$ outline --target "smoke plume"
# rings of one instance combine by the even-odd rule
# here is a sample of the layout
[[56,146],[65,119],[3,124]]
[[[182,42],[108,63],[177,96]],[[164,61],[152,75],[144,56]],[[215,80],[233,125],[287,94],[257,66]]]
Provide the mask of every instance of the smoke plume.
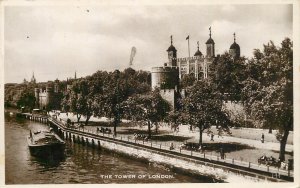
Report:
[[131,66],[133,63],[134,58],[136,53],[136,47],[133,46],[131,50],[130,59],[129,65]]

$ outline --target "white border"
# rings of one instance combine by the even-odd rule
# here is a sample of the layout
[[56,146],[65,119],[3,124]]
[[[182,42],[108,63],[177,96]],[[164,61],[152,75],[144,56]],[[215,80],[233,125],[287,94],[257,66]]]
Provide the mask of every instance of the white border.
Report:
[[293,32],[294,72],[294,143],[294,169],[294,183],[246,183],[242,184],[238,183],[222,184],[205,183],[197,184],[153,184],[130,184],[129,186],[133,188],[142,186],[151,188],[154,186],[162,187],[171,186],[175,188],[184,186],[185,187],[222,187],[239,188],[243,185],[243,188],[264,187],[280,188],[285,187],[300,187],[299,181],[300,179],[300,157],[299,153],[300,137],[300,127],[297,125],[300,120],[300,110],[299,112],[300,96],[299,90],[300,86],[300,80],[298,75],[300,72],[300,68],[299,64],[300,56],[299,54],[300,50],[299,41],[300,43],[300,18],[300,0],[224,0],[213,0],[209,1],[201,0],[187,0],[183,1],[179,0],[158,0],[154,1],[148,0],[103,0],[99,1],[93,0],[51,0],[53,1],[43,0],[0,0],[1,10],[0,8],[1,17],[0,21],[1,27],[1,35],[0,42],[1,46],[0,65],[0,101],[1,105],[0,112],[0,123],[1,127],[0,136],[0,186],[11,187],[55,187],[59,186],[76,188],[74,187],[103,187],[126,186],[126,184],[93,184],[89,185],[75,184],[67,184],[63,185],[57,184],[45,184],[41,185],[37,184],[33,185],[5,185],[5,168],[4,142],[5,144],[4,135],[4,26],[4,6],[48,6],[57,5],[61,6],[74,5],[87,5],[91,6],[102,5],[135,5],[139,4],[154,5],[188,5],[195,4],[199,5],[204,4],[280,4],[293,4]]

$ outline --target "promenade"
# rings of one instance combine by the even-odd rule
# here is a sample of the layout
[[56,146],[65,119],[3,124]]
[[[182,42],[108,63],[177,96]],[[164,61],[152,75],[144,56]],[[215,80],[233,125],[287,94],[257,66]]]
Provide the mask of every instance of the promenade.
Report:
[[[128,131],[128,127],[126,128],[118,128],[119,133],[117,137],[113,137],[113,135],[109,134],[101,133],[96,131],[96,126],[86,126],[88,127],[77,129],[79,128],[67,128],[73,130],[96,136],[99,136],[129,143],[140,145],[140,146],[155,149],[159,149],[159,151],[165,151],[169,153],[171,152],[173,155],[189,157],[190,159],[203,161],[208,161],[213,164],[222,166],[227,168],[231,168],[231,170],[235,170],[255,173],[262,174],[276,178],[279,178],[283,176],[288,177],[293,177],[293,171],[289,171],[286,169],[277,168],[270,166],[262,165],[258,165],[257,162],[251,162],[241,158],[232,158],[228,152],[226,159],[221,159],[218,153],[214,152],[199,152],[184,150],[180,148],[180,142],[175,140],[161,141],[153,139],[147,141],[134,139],[133,134],[124,134],[124,129]],[[65,124],[65,114],[61,114],[57,119],[58,123]],[[270,144],[265,144],[268,149],[274,147],[273,144],[279,144],[270,142]],[[170,151],[170,142],[174,142],[174,149]],[[162,129],[160,132],[165,133],[162,135],[167,135],[167,131]],[[215,143],[220,139],[226,139],[227,137],[220,138],[216,138]],[[178,133],[174,133],[174,135],[179,135],[183,133],[179,131]],[[254,145],[257,144],[258,141],[253,140]],[[188,134],[197,134],[195,132],[191,132]],[[232,137],[234,139],[238,139],[242,140],[244,139]],[[154,134],[154,138],[158,135]],[[241,150],[241,152],[245,152],[245,150]],[[189,139],[195,139],[194,137]],[[69,114],[68,118],[71,116]],[[129,128],[135,130],[137,129]]]

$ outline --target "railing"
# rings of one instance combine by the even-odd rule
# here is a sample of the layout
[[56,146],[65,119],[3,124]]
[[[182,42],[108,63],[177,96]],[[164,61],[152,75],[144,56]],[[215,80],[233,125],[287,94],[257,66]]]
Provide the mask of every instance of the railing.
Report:
[[78,128],[66,127],[67,123],[62,119],[58,120],[51,117],[49,119],[57,124],[64,129],[67,130],[91,134],[91,135],[96,136],[100,136],[116,140],[137,144],[141,146],[146,146],[148,147],[170,152],[180,155],[189,156],[195,159],[209,160],[210,162],[228,166],[236,167],[236,166],[268,173],[270,173],[273,175],[270,177],[279,178],[281,176],[294,177],[293,171],[276,168],[271,166],[261,165],[245,161],[234,159],[229,158],[221,159],[220,156],[213,155],[212,152],[206,153],[208,152],[200,152],[189,150],[181,149],[179,145],[173,144],[174,149],[170,150],[170,146],[165,142],[160,142],[149,140],[148,141],[131,138],[131,136],[118,136],[116,137],[112,134],[105,133],[103,132],[99,132],[84,128]]

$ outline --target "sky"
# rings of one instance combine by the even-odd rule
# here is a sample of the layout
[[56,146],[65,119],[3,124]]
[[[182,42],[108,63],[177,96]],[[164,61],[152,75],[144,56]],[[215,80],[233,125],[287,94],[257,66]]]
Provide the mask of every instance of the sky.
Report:
[[186,38],[189,34],[191,55],[197,51],[197,40],[200,45],[200,51],[205,54],[205,43],[209,37],[209,27],[212,27],[212,37],[215,42],[216,54],[221,54],[228,50],[233,41],[233,33],[236,32],[236,42],[241,46],[241,55],[249,58],[253,57],[253,49],[260,49],[271,40],[278,46],[286,36],[292,39],[293,11],[292,5],[286,4],[261,4],[226,5],[146,5],[81,6],[5,6],[4,11],[4,83],[21,83],[25,77],[29,81],[33,73],[38,82],[59,79],[64,81],[68,77],[74,77],[75,70],[78,78],[90,75],[99,70],[112,71],[116,69],[123,70],[129,67],[130,53],[133,46],[137,49],[134,59],[132,69],[150,71],[151,67],[162,66],[167,60],[167,49],[170,45],[170,35],[173,35],[173,45],[177,48],[177,57],[188,57],[188,44]]

